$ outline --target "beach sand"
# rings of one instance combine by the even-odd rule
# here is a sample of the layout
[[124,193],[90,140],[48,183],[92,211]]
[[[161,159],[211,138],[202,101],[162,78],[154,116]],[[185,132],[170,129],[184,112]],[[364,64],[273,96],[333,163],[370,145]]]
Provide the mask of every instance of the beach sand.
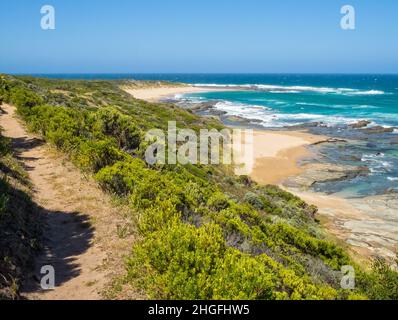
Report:
[[164,87],[159,87],[137,88],[129,88],[127,87],[123,88],[126,92],[130,94],[137,99],[144,100],[150,102],[158,102],[161,100],[169,98],[174,98],[178,94],[192,93],[199,92],[223,91],[227,91],[229,89],[213,88],[205,88],[186,85],[188,86]]
[[241,172],[235,172],[238,174],[247,174],[251,176],[253,180],[261,184],[279,184],[288,177],[300,174],[302,170],[298,163],[303,158],[311,156],[311,154],[307,147],[311,144],[326,139],[323,137],[310,134],[305,132],[297,131],[279,131],[253,130],[253,161],[252,168],[242,168]]

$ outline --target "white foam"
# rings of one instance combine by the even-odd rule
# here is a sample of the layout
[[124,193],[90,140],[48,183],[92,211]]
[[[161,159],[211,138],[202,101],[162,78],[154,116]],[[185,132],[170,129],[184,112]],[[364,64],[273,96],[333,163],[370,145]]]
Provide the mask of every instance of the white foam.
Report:
[[386,178],[390,181],[398,181],[398,177],[388,177]]
[[295,114],[277,113],[270,108],[262,106],[238,103],[234,103],[227,101],[222,101],[215,104],[215,109],[226,112],[227,115],[238,116],[250,120],[254,120],[265,127],[281,127],[299,125],[308,122],[315,122],[313,121],[323,122],[329,126],[333,126],[337,124],[346,124],[354,121],[357,119],[346,118],[339,116],[322,115],[309,113],[299,113]]
[[[255,122],[266,127],[281,127],[299,125],[310,122],[321,122],[328,127],[333,127],[341,125],[347,125],[359,122],[359,117],[352,117],[332,115],[323,115],[303,112],[295,114],[287,113],[281,113],[266,106],[260,105],[227,101],[220,101],[214,106],[216,110],[225,111],[227,115],[238,116]],[[308,106],[333,108],[338,109],[345,109],[349,108],[356,109],[360,109],[379,108],[371,105],[333,105],[312,103],[302,102],[298,102],[297,105]],[[267,102],[273,105],[286,105],[286,102],[274,99],[251,99],[254,104],[256,101],[265,103]],[[380,119],[378,119],[378,113],[373,113],[372,118],[376,119],[377,123],[373,121],[367,127],[375,125],[384,125],[383,120],[389,115],[380,113]],[[191,102],[196,103],[203,102],[207,98],[199,97],[187,97]],[[368,115],[364,114],[360,119],[365,119]],[[187,96],[182,94],[179,98],[183,99]],[[398,129],[395,129],[393,133],[398,134]],[[216,84],[208,84],[211,86],[220,86]],[[341,88],[345,90],[355,90],[353,89]],[[396,117],[396,115],[391,115],[391,117]],[[233,86],[231,85],[223,85],[226,86]]]
[[274,91],[270,91],[270,93],[299,93],[302,91],[292,90],[284,90],[286,91],[280,90],[272,90]]
[[385,173],[386,171],[390,171],[390,170],[393,166],[394,165],[390,162],[384,160],[385,156],[382,152],[378,154],[367,154],[363,155],[362,159],[360,160],[368,164],[371,173]]
[[[370,105],[358,105],[354,106],[348,106],[354,109],[379,109],[381,108],[376,106]],[[346,105],[345,107],[347,107]]]
[[386,93],[384,91],[376,90],[368,90],[362,91],[358,89],[348,88],[317,87],[311,86],[284,86],[280,85],[258,84],[214,84],[208,84],[198,83],[193,86],[204,87],[209,87],[232,88],[245,88],[257,90],[267,91],[273,93],[298,93],[305,92],[330,93],[334,94],[355,95],[381,95]]
[[350,95],[382,95],[386,93],[384,91],[376,90],[370,90],[368,91],[357,91],[349,92],[348,94],[348,92],[345,94]]

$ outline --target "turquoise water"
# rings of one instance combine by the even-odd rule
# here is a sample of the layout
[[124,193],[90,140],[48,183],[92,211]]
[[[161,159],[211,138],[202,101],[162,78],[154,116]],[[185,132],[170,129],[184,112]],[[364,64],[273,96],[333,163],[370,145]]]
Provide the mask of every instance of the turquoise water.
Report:
[[214,101],[216,109],[251,120],[254,124],[277,129],[313,122],[322,124],[309,129],[315,133],[326,134],[343,138],[349,138],[351,142],[347,144],[327,144],[320,149],[320,161],[368,167],[370,171],[368,175],[345,181],[317,184],[314,189],[330,193],[338,193],[350,197],[364,196],[389,192],[398,192],[398,129],[391,133],[368,134],[356,129],[349,128],[349,124],[361,120],[371,121],[370,126],[398,127],[398,75],[338,75],[262,74],[93,74],[61,74],[59,75],[40,75],[53,78],[76,79],[120,79],[161,80],[190,83],[196,85],[211,87],[222,87],[235,90],[231,91],[198,93],[175,97],[182,100],[186,99],[192,102]]
[[[349,123],[361,119],[367,119],[378,125],[391,126],[398,126],[398,76],[358,75],[345,76],[339,75],[274,75],[237,77],[227,76],[232,83],[226,84],[226,79],[218,79],[209,85],[210,82],[202,82],[210,86],[221,85],[239,89],[240,84],[256,91],[224,92],[214,92],[203,94],[193,94],[188,97],[220,101],[217,108],[232,114],[262,120],[261,124],[266,127],[279,127],[299,124],[307,122],[324,122],[329,125]],[[245,82],[242,78],[247,78]]]
[[[330,193],[338,193],[347,197],[365,196],[398,191],[398,76],[390,75],[260,75],[235,76],[229,75],[224,77],[204,79],[197,84],[212,87],[226,87],[237,91],[197,93],[177,97],[195,102],[214,101],[215,109],[251,120],[256,126],[260,125],[266,128],[284,128],[316,122],[320,124],[309,129],[315,133],[324,134],[345,139],[349,138],[351,142],[347,144],[325,144],[319,151],[321,162],[359,166],[366,166],[370,171],[368,175],[338,182],[320,183],[314,186],[315,190]],[[391,133],[369,134],[357,129],[352,129],[349,125],[360,120],[370,120],[369,127],[376,126],[391,127],[395,130]]]

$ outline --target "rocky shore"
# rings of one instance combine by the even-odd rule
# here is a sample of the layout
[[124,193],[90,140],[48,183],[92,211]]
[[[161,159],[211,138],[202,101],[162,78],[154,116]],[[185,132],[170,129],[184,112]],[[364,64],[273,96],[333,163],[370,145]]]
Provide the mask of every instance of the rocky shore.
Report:
[[355,178],[359,176],[364,176],[369,174],[370,170],[365,166],[356,166],[340,165],[324,163],[313,163],[307,165],[303,167],[304,172],[298,176],[288,178],[283,184],[289,187],[300,188],[308,189],[317,183],[333,182]]

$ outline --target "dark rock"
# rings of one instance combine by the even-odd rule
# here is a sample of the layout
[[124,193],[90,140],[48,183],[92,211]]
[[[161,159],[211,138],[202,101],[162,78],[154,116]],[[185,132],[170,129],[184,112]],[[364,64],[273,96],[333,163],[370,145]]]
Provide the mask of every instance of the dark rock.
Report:
[[227,113],[226,111],[218,110],[211,110],[211,114],[217,116],[221,116],[227,114]]
[[335,138],[331,138],[324,140],[313,143],[312,145],[317,145],[325,143],[346,143],[347,141],[347,140]]
[[207,101],[209,102],[198,103],[192,104],[190,107],[190,109],[196,112],[200,112],[207,111],[215,107],[216,102],[212,101]]
[[394,188],[388,188],[385,192],[385,194],[398,194],[398,190]]
[[390,133],[394,131],[394,128],[387,128],[380,126],[376,126],[368,128],[364,129],[361,129],[362,132],[370,134]]
[[378,147],[377,144],[370,142],[369,141],[366,145],[367,149],[368,148],[376,149]]
[[303,129],[310,128],[321,127],[325,126],[325,123],[323,122],[307,122],[309,123],[305,123],[297,125],[289,126],[285,126],[285,128],[294,129]]
[[357,166],[339,165],[324,163],[318,163],[316,164],[312,164],[307,167],[303,174],[296,177],[291,178],[288,182],[288,186],[309,188],[310,187],[317,183],[331,182],[336,181],[349,180],[355,178],[359,176],[364,176],[370,173],[369,168],[362,166]]
[[361,157],[360,156],[352,155],[344,155],[346,156],[341,156],[340,159],[344,161],[361,161]]
[[242,117],[232,115],[227,117],[226,116],[225,120],[230,122],[239,123],[244,123],[249,124],[251,120],[246,119]]
[[365,120],[361,120],[356,123],[348,125],[350,126],[348,127],[356,129],[367,127],[367,125],[371,123],[371,121]]

